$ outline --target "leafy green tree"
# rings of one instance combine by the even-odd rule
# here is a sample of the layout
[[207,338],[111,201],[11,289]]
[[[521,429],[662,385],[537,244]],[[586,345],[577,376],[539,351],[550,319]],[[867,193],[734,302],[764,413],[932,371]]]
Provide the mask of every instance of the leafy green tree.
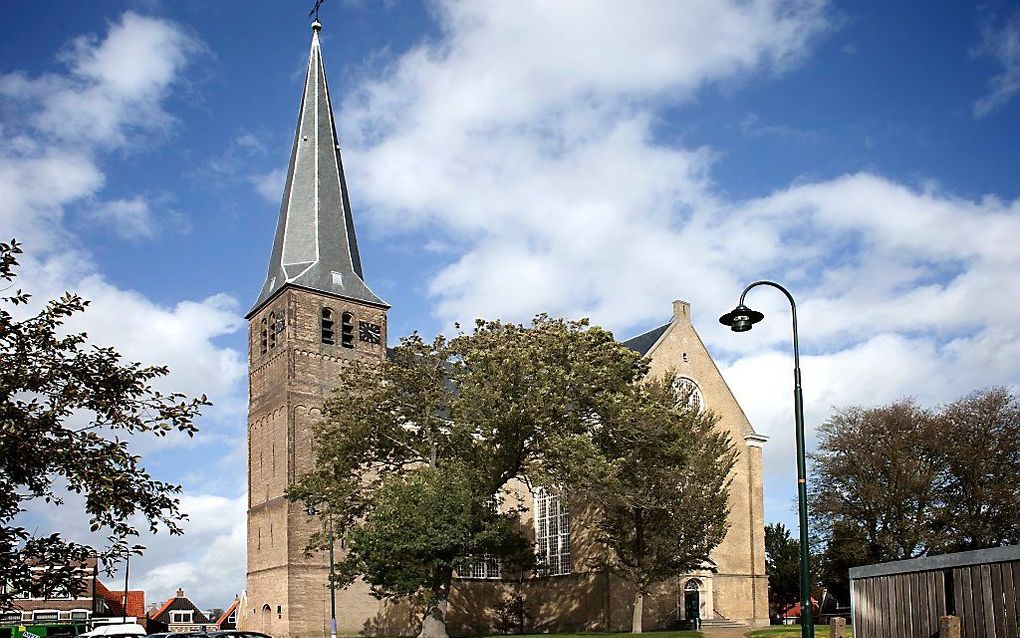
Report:
[[652,585],[701,566],[727,532],[729,474],[737,457],[728,435],[716,428],[717,416],[702,410],[685,396],[678,397],[667,382],[652,379],[617,394],[602,414],[599,423],[581,441],[577,435],[567,444],[572,450],[562,468],[556,468],[570,491],[580,494],[588,505],[586,514],[590,516],[605,552],[595,560],[597,567],[606,568],[635,586],[635,597],[632,612],[632,633],[641,633],[644,596],[649,595]]
[[768,579],[770,617],[775,618],[780,616],[783,610],[799,600],[800,584],[800,541],[792,537],[790,531],[781,522],[765,525],[766,572]]
[[[315,429],[315,468],[289,488],[288,497],[311,504],[329,503],[337,533],[348,530],[351,551],[339,564],[347,580],[361,575],[381,596],[408,597],[423,601],[422,637],[446,637],[445,618],[453,570],[486,555],[515,559],[526,544],[524,532],[496,512],[494,498],[510,479],[538,476],[542,467],[560,463],[557,457],[571,453],[558,442],[587,432],[612,400],[647,372],[639,356],[615,341],[609,332],[582,322],[570,322],[538,316],[530,326],[478,321],[473,332],[448,340],[440,336],[428,343],[416,334],[403,340],[386,360],[376,363],[350,361],[342,373],[336,394],[326,403],[323,420]],[[312,539],[312,547],[323,545],[323,533]]]
[[[38,313],[19,319],[12,308],[28,304],[31,296],[19,289],[0,299],[0,583],[0,607],[5,606],[16,592],[32,590],[42,595],[79,592],[82,583],[74,568],[90,556],[97,556],[108,565],[140,548],[128,546],[138,531],[128,520],[138,515],[154,533],[162,525],[172,534],[181,534],[178,486],[153,479],[118,434],[150,433],[161,437],[174,430],[193,435],[196,430],[193,421],[202,406],[210,405],[205,397],[189,400],[181,394],[163,394],[151,388],[151,382],[168,374],[167,367],[144,367],[137,363],[123,363],[115,349],[88,345],[85,333],[67,333],[63,326],[69,318],[86,310],[89,302],[70,292],[48,303]],[[108,543],[98,548],[67,541],[58,533],[38,535],[15,522],[27,503],[35,499],[60,505],[64,488],[84,498],[84,505],[92,530],[107,533]],[[0,244],[0,280],[13,287],[21,247],[15,240]],[[50,569],[32,574],[32,564],[48,565]]]

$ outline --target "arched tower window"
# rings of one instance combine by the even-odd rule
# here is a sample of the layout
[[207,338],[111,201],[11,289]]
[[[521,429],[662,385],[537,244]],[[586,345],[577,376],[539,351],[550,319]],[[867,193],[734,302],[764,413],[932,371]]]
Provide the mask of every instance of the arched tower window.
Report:
[[268,337],[267,320],[264,316],[261,320],[260,347],[260,353],[265,354],[268,349]]
[[342,314],[342,325],[341,346],[347,348],[354,348],[354,317],[352,313],[346,312]]
[[268,316],[269,330],[269,349],[275,348],[277,339],[276,338],[276,324],[277,326],[276,311],[271,311]]
[[331,308],[324,307],[321,311],[321,319],[320,323],[321,331],[321,343],[332,345],[335,343],[334,336],[334,327],[333,312]]

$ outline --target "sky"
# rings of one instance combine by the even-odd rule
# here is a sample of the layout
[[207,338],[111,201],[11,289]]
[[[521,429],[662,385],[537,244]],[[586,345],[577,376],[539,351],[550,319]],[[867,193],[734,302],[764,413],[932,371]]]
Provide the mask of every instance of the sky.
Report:
[[[415,329],[429,336],[480,317],[526,322],[536,313],[590,318],[624,339],[669,321],[673,298],[691,302],[693,321],[756,430],[771,437],[764,451],[766,520],[796,526],[789,306],[775,290],[755,289],[747,301],[767,318],[750,333],[734,334],[716,322],[751,281],[769,277],[789,287],[798,302],[808,440],[836,407],[881,405],[908,395],[931,407],[993,385],[1020,389],[1020,249],[1020,6],[1014,3],[769,0],[598,1],[362,2],[331,0],[321,9],[322,41],[367,282],[389,304],[390,345]],[[132,587],[144,587],[148,603],[167,598],[180,586],[202,607],[225,607],[245,584],[246,321],[265,276],[311,36],[305,4],[249,0],[212,3],[19,1],[0,3],[0,234],[26,245],[20,286],[42,301],[73,289],[93,302],[73,326],[132,360],[171,366],[162,388],[211,397],[197,436],[132,440],[154,477],[182,483],[187,534],[145,537],[149,551],[132,565]],[[35,507],[25,516],[41,529],[83,530],[73,504],[58,509]]]

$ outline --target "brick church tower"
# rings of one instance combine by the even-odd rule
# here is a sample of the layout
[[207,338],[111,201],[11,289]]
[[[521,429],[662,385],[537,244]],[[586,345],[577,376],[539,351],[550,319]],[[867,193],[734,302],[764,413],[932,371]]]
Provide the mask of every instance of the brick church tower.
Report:
[[[335,387],[341,361],[353,358],[379,360],[386,354],[386,304],[365,284],[318,35],[322,25],[315,21],[300,110],[267,277],[256,302],[246,317],[249,321],[248,512],[246,597],[237,617],[239,627],[282,637],[328,636],[328,570],[325,552],[306,557],[304,547],[319,521],[285,498],[285,488],[311,466],[312,458],[312,426],[321,415],[322,403]],[[376,603],[356,587],[342,593],[339,608],[354,606],[363,613]],[[356,633],[361,627],[341,627],[341,633]]]

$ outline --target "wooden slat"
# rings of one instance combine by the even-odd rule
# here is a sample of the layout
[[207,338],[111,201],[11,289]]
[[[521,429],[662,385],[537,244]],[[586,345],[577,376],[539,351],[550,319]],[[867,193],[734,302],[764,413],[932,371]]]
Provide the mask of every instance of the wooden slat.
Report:
[[928,593],[933,574],[929,572],[918,574],[918,607],[916,613],[918,620],[919,635],[925,638],[929,638],[933,632],[929,631],[929,606]]
[[1018,617],[1020,617],[1020,603],[1017,598],[1017,588],[1020,587],[1020,582],[1014,581],[1012,565],[1020,565],[1020,562],[1011,564],[1007,563],[1001,564],[1004,596],[1005,626],[1005,634],[1006,638],[1020,638],[1020,627],[1018,627]]
[[1013,586],[1016,593],[1014,607],[1017,616],[1018,632],[1020,634],[1020,561],[1014,561],[1011,563]]
[[991,572],[991,564],[977,565],[980,581],[980,594],[981,602],[978,608],[981,615],[981,620],[984,630],[984,636],[987,638],[996,638],[995,629]]
[[956,577],[955,582],[958,586],[958,594],[956,602],[957,614],[961,619],[961,634],[962,638],[976,638],[977,635],[975,631],[972,597],[971,574],[969,568],[965,567],[954,570]]
[[931,594],[934,598],[934,604],[932,608],[932,615],[929,617],[933,624],[933,627],[937,627],[938,618],[946,614],[946,607],[947,603],[945,595],[945,576],[943,572],[936,572],[933,580],[934,586]]
[[906,574],[904,579],[905,593],[905,611],[906,621],[905,626],[907,638],[919,638],[919,620],[916,613],[919,607],[917,603],[917,573]]
[[[1005,626],[1004,593],[1002,587],[1002,564],[990,564],[991,580],[991,602],[993,618],[994,632],[996,638],[1005,638]],[[1007,570],[1010,567],[1006,565]]]
[[896,575],[892,575],[888,577],[890,602],[889,609],[889,625],[887,629],[890,638],[901,638],[900,627],[900,616],[901,596],[898,579]]

